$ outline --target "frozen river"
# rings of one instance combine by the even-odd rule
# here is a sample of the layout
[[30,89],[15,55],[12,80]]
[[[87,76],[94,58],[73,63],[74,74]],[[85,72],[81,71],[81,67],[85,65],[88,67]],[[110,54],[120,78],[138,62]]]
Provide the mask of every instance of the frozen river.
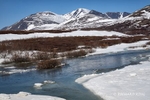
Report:
[[[118,68],[122,68],[128,65],[137,63],[141,60],[136,61],[132,58],[136,57],[137,58],[141,56],[150,55],[150,51],[144,50],[146,51],[129,51],[111,54],[97,55],[90,56],[81,58],[66,60],[67,65],[66,65],[61,68],[49,70],[40,71],[34,70],[28,72],[22,73],[17,73],[10,75],[1,75],[0,78],[0,93],[9,93],[7,94],[17,93],[21,91],[29,92],[33,94],[37,94],[55,96],[64,98],[67,100],[102,100],[100,97],[95,95],[81,85],[76,83],[75,80],[80,77],[84,75],[90,74],[107,72]],[[44,85],[40,88],[36,88],[34,87],[34,83],[41,83],[45,81],[46,80],[51,80],[56,82],[52,84],[46,84]],[[0,71],[4,70],[6,69],[2,67],[1,66]]]

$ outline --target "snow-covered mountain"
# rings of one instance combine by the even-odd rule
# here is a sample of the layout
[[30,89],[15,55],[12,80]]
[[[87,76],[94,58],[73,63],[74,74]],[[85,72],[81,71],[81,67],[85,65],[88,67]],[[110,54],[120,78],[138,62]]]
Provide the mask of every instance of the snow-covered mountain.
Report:
[[123,17],[129,14],[130,13],[124,13],[116,12],[118,13],[112,12],[111,12],[104,14],[100,12],[93,10],[89,10],[84,8],[80,8],[68,13],[63,15],[59,15],[52,12],[47,11],[43,12],[36,13],[22,19],[18,22],[10,26],[6,27],[5,27],[1,30],[53,30],[59,30],[66,29],[64,30],[76,29],[92,27],[98,27],[104,24],[104,23],[114,21],[114,19],[122,18]]
[[148,5],[143,8],[139,10],[134,12],[134,13],[129,16],[130,17],[137,17],[135,18],[139,17],[143,18],[150,19],[150,5]]
[[64,17],[69,20],[69,19],[74,18],[79,18],[84,16],[90,12],[90,10],[84,8],[80,8],[78,9],[66,14],[64,14]]
[[127,16],[123,18],[121,18],[115,21],[107,23],[107,25],[99,27],[100,29],[104,29],[117,31],[122,32],[129,34],[150,34],[150,5],[149,5],[145,7],[137,11],[136,11],[128,16]]
[[76,10],[75,10],[70,13],[64,15],[68,20],[62,23],[55,27],[53,28],[56,30],[62,30],[66,29],[67,30],[79,29],[90,28],[94,28],[102,26],[106,24],[107,23],[115,21],[117,19],[122,18],[130,14],[131,13],[123,12],[124,13],[119,12],[115,13],[117,12],[110,12],[105,14],[94,10],[91,10],[80,8]]
[[45,12],[41,12],[33,14],[32,14],[29,16],[22,19],[18,22],[10,26],[4,28],[1,30],[29,30],[39,27],[43,27],[48,25],[49,27],[49,28],[54,25],[57,25],[67,20],[61,15],[56,14],[52,12],[46,11]]
[[108,12],[105,14],[109,17],[113,19],[117,19],[122,18],[129,15],[131,13],[125,12]]
[[68,20],[62,23],[55,27],[53,28],[56,30],[60,30],[64,29],[68,30],[77,29],[81,29],[88,26],[89,25],[93,24],[97,21],[102,20],[109,19],[111,18],[107,16],[107,15],[97,11],[93,10],[81,9],[82,8],[78,9],[68,14],[63,15],[66,17],[67,15]]

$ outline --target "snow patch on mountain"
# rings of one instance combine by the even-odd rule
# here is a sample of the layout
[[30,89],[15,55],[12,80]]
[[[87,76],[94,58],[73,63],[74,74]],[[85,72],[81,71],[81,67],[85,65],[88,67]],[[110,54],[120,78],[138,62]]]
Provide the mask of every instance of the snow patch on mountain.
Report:
[[93,17],[93,18],[86,20],[90,22],[93,21],[98,20],[100,18],[96,17]]
[[141,11],[144,13],[142,15],[148,19],[150,19],[150,12],[149,12],[145,10]]
[[84,8],[80,8],[76,10],[75,10],[70,13],[65,14],[64,16],[66,19],[77,18],[83,17],[85,15],[91,11],[89,10]]
[[33,14],[30,16],[24,19],[33,18],[33,22],[34,20],[37,21],[49,21],[50,20],[55,22],[58,23],[64,22],[66,19],[62,17],[64,16],[60,15],[59,15],[52,12],[46,11],[42,12],[34,14]]

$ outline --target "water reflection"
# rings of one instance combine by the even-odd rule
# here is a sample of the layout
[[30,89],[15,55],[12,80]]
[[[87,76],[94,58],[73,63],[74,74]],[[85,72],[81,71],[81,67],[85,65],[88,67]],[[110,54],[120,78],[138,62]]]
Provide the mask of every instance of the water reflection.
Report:
[[37,73],[40,74],[47,76],[45,77],[49,76],[54,77],[62,74],[62,68],[57,68],[55,69],[40,70],[37,70]]

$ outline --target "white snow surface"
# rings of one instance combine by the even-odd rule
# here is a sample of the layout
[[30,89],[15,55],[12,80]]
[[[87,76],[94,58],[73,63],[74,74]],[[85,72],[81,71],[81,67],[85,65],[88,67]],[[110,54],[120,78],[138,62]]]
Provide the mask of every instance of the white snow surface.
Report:
[[[123,43],[111,46],[110,46],[106,48],[96,48],[94,53],[88,54],[90,55],[101,54],[110,53],[114,53],[128,50],[139,50],[146,49],[150,49],[150,46],[148,46],[144,48],[142,46],[146,44],[146,43],[150,41],[147,40],[142,40],[144,41],[140,41],[132,43]],[[131,48],[129,47],[134,47],[134,46],[137,48]]]
[[72,31],[74,32],[62,33],[37,33],[27,34],[29,35],[25,34],[24,35],[12,34],[1,34],[0,37],[0,41],[8,40],[23,39],[31,38],[42,37],[66,37],[81,36],[110,36],[114,35],[121,36],[128,36],[124,34],[119,32],[111,31]]
[[59,15],[49,11],[46,11],[37,13],[31,17],[35,19],[34,20],[38,21],[47,20],[47,21],[50,20],[54,21],[58,23],[64,22],[66,19],[61,15]]
[[144,12],[144,14],[142,14],[143,16],[149,19],[150,19],[150,12],[148,12],[144,10],[141,12]]
[[87,20],[89,22],[94,21],[100,19],[98,17],[94,17]]
[[28,26],[27,30],[30,30],[35,28],[36,26],[33,25],[35,24],[32,24]]
[[33,95],[29,93],[25,92],[20,92],[17,94],[0,94],[0,100],[65,100],[65,99],[57,97],[48,96],[38,95]]
[[85,87],[89,89],[96,94],[100,96],[106,100],[150,100],[150,77],[150,61],[144,61],[146,62],[141,62],[141,64],[136,65],[132,65],[125,67],[125,68],[109,72],[104,74],[100,74],[86,75],[82,77],[77,79],[76,82],[77,82],[84,85]]
[[[57,24],[43,24],[45,25],[35,26],[33,27],[31,26],[28,27],[30,31],[32,29],[35,30],[50,30],[59,25]],[[30,29],[30,27],[31,27],[31,28]]]
[[70,13],[68,13],[62,16],[65,18],[68,19],[74,18],[78,18],[82,17],[90,12],[90,10],[83,8],[79,8],[75,10]]

